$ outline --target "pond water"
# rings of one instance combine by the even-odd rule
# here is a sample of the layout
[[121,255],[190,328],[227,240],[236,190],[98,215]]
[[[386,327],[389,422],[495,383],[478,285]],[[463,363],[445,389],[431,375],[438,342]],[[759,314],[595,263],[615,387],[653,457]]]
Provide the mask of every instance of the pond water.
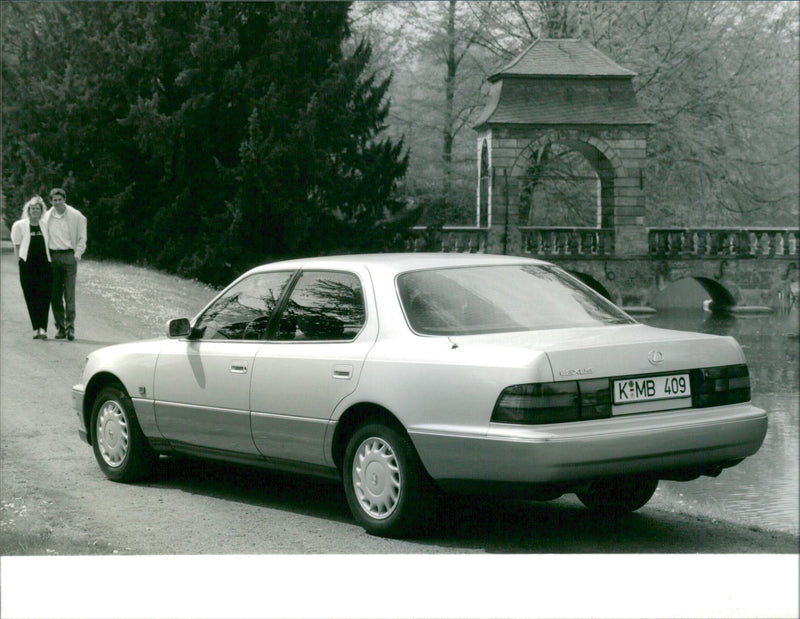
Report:
[[667,309],[650,316],[636,318],[641,322],[659,327],[734,336],[744,350],[750,371],[752,402],[769,413],[768,433],[759,452],[737,466],[724,470],[718,478],[705,477],[689,482],[661,482],[655,501],[677,507],[679,511],[694,513],[797,534],[800,509],[799,453],[800,401],[800,340],[798,336],[798,311],[796,305],[790,312],[758,315],[718,316],[702,309]]

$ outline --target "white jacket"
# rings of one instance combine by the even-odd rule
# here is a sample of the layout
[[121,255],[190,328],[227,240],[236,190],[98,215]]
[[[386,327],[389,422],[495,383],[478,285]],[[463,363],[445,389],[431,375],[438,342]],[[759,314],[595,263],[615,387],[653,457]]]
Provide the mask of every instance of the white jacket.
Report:
[[[30,229],[30,221],[27,217],[14,222],[11,231],[11,240],[15,247],[18,247],[18,255],[23,261],[27,261],[27,257],[29,249],[31,236]],[[39,223],[40,228],[44,237],[45,245],[45,249],[48,261],[50,261],[49,242],[47,228],[47,224],[44,218],[40,218]]]
[[[63,216],[66,220],[73,249],[76,260],[80,260],[86,249],[87,241],[87,218],[78,210],[69,205],[65,205],[65,212]],[[52,217],[54,217],[55,208],[51,207],[40,219],[40,224],[43,220],[47,225]]]

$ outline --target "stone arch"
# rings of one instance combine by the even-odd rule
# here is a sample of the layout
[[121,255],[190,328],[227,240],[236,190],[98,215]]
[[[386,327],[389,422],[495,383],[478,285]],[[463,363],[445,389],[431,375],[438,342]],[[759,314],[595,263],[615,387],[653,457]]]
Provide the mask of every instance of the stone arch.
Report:
[[699,275],[687,274],[684,276],[671,279],[649,291],[646,302],[654,304],[657,297],[664,292],[667,287],[681,283],[694,281],[702,288],[704,293],[710,298],[709,309],[713,311],[723,311],[737,305],[738,301],[735,292],[729,291],[729,287],[721,283],[715,279],[701,274]]
[[612,295],[606,287],[594,277],[588,274],[572,270],[568,270],[567,272],[603,296],[610,301],[614,300]]
[[[548,129],[538,131],[528,144],[519,150],[512,164],[510,173],[520,187],[529,161],[549,145],[560,144],[581,155],[598,177],[599,185],[597,228],[613,228],[615,220],[615,200],[617,179],[626,175],[622,157],[612,146],[597,136],[587,132],[575,129]],[[525,224],[527,215],[520,206],[519,218],[521,223]]]
[[704,288],[711,298],[711,302],[708,308],[714,311],[723,310],[735,306],[737,302],[734,296],[725,286],[713,279],[702,276],[695,276],[694,279]]

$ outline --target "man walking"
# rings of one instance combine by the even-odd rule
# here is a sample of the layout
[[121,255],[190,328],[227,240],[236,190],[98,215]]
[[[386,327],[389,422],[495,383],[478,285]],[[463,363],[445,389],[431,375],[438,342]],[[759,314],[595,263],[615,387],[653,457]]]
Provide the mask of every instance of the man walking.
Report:
[[52,207],[47,211],[46,218],[49,235],[49,248],[51,257],[52,281],[51,305],[57,329],[56,339],[74,340],[75,307],[75,293],[77,270],[77,264],[86,249],[87,237],[87,220],[78,210],[66,204],[64,190],[60,188],[53,188],[50,193]]

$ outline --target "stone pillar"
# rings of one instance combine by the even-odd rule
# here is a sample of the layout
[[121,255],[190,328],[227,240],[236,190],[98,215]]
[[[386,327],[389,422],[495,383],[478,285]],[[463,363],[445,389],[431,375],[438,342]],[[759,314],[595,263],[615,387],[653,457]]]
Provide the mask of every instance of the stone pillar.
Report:
[[517,185],[518,181],[513,174],[515,163],[524,145],[508,131],[502,130],[493,130],[493,137],[491,141],[491,162],[493,183],[491,194],[491,225],[487,240],[487,253],[517,255],[521,254],[521,235],[519,229],[520,218]]
[[619,256],[646,255],[648,251],[648,243],[646,225],[646,218],[644,165],[646,160],[647,128],[642,128],[635,131],[628,130],[622,131],[618,139],[607,141],[619,156],[621,165],[617,166],[614,182],[614,207],[615,253]]
[[[624,257],[648,255],[646,220],[644,165],[646,160],[647,126],[627,128],[595,126],[581,130],[544,127],[494,127],[480,137],[489,143],[491,180],[489,196],[490,226],[487,239],[487,253],[524,254],[524,240],[519,227],[526,223],[527,214],[520,212],[520,184],[525,171],[523,156],[526,150],[542,141],[549,140],[578,148],[593,166],[601,179],[601,227],[615,229],[614,254]],[[479,190],[478,201],[480,205],[481,195]]]

